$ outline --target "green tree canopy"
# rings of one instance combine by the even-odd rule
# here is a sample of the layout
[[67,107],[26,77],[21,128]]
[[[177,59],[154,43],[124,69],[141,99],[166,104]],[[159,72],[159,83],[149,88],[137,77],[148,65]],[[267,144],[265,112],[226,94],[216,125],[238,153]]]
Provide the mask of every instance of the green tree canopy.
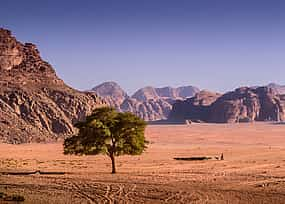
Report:
[[95,109],[91,115],[87,116],[85,121],[74,124],[79,130],[78,134],[65,139],[64,144],[64,154],[89,155],[105,154],[109,156],[112,162],[112,173],[116,173],[115,162],[115,156],[118,156],[126,154],[131,155],[140,155],[146,148],[147,141],[145,140],[144,133],[146,125],[146,122],[133,114],[128,112],[123,113],[117,112],[114,108],[106,107]]

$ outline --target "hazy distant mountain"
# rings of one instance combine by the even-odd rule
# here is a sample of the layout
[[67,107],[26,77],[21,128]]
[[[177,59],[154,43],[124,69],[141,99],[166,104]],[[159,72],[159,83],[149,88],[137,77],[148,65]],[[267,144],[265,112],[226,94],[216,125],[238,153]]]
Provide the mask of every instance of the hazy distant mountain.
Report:
[[12,35],[10,31],[0,28],[0,142],[14,143],[35,142],[55,140],[74,133],[73,122],[84,119],[85,115],[91,113],[92,110],[104,103],[95,93],[84,93],[71,88],[65,84],[62,80],[58,78],[54,70],[51,65],[41,59],[40,54],[36,46],[30,43],[23,44],[15,39]]
[[105,82],[93,88],[92,91],[95,91],[97,94],[105,99],[109,105],[116,107],[120,111],[128,111],[134,113],[142,118],[147,121],[166,119],[169,113],[172,108],[172,105],[176,100],[194,96],[199,90],[198,88],[192,86],[188,86],[175,88],[170,87],[156,88],[150,86],[142,88],[137,91],[130,97],[126,93],[119,85],[114,82]]
[[113,82],[105,82],[91,89],[93,91],[94,91],[105,100],[108,104],[117,108],[120,108],[120,106],[127,97],[128,99],[128,95],[127,94],[117,83]]
[[151,100],[156,100],[160,98],[157,93],[154,87],[151,87],[150,86],[142,88],[135,92],[132,96],[132,98],[137,99],[139,101],[147,101],[153,99]]
[[203,94],[199,93],[194,97],[186,100],[178,101],[174,104],[171,112],[170,112],[168,120],[173,121],[179,121],[192,120],[217,123],[247,122],[254,121],[285,121],[285,96],[279,94],[273,89],[268,86],[255,88],[242,87],[222,95],[209,92]]
[[276,91],[277,93],[281,94],[285,94],[285,85],[281,85],[274,83],[269,83],[271,84],[266,85]]
[[104,97],[109,96],[116,98],[122,98],[127,97],[127,94],[117,83],[113,82],[105,82],[93,88],[92,89],[92,90],[97,92],[100,96]]
[[176,88],[168,87],[156,88],[148,86],[138,90],[138,91],[133,94],[132,98],[134,98],[140,101],[146,101],[151,99],[155,100],[161,98],[167,98],[175,100],[194,96],[200,90],[196,87],[190,86],[185,86]]

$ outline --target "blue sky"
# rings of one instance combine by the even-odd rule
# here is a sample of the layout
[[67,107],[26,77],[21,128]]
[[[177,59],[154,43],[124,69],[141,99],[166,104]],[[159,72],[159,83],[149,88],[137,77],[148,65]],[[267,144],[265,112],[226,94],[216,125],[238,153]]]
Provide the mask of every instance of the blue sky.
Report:
[[0,15],[0,26],[12,30],[15,36],[22,42],[34,42],[38,46],[43,58],[53,65],[60,77],[68,84],[78,89],[85,90],[105,81],[116,81],[130,93],[141,87],[149,85],[158,87],[165,86],[193,85],[206,89],[222,92],[244,85],[261,85],[273,82],[284,84],[285,68],[285,1],[279,0],[256,1],[252,0],[126,0],[83,0],[79,1],[29,0],[7,0],[1,2]]

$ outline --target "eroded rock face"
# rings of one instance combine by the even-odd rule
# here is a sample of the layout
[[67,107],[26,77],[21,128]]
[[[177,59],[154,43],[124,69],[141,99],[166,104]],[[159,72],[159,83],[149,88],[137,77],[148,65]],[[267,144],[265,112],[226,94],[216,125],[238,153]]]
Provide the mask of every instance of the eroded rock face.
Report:
[[145,102],[149,100],[156,100],[160,98],[158,94],[155,89],[155,88],[148,86],[149,87],[145,87],[141,89],[140,89],[133,94],[132,97],[133,98],[139,101]]
[[132,97],[133,98],[137,99],[139,101],[144,101],[162,99],[160,98],[170,99],[174,100],[183,99],[194,96],[198,91],[199,93],[199,89],[193,86],[185,86],[176,88],[168,87],[156,88],[149,86],[141,89],[140,89],[133,94]]
[[227,93],[220,97],[216,102],[212,104],[211,111],[211,115],[209,119],[210,122],[219,122],[223,123],[228,122],[237,122],[260,121],[279,121],[284,119],[284,108],[283,104],[284,102],[276,92],[272,89],[268,87],[259,87],[255,89],[244,87],[235,90],[235,91]]
[[117,108],[119,111],[126,112],[131,112],[142,118],[147,121],[153,121],[157,120],[166,119],[169,113],[172,108],[172,104],[179,99],[184,99],[193,96],[199,89],[191,86],[175,88],[168,87],[158,88],[151,87],[147,87],[140,89],[136,92],[131,97],[127,95],[125,91],[123,91],[119,85],[113,82],[106,82],[92,89],[94,91],[104,98],[107,102],[110,105]]
[[9,70],[15,66],[20,64],[22,61],[24,57],[23,52],[23,48],[20,43],[16,41],[14,37],[11,36],[11,32],[7,30],[0,28],[0,54],[1,52],[0,59],[0,70]]
[[193,96],[200,91],[197,87],[191,86],[181,86],[183,87],[174,88],[170,87],[156,88],[155,89],[156,92],[159,97],[177,99],[185,99]]
[[166,117],[169,113],[172,107],[172,105],[168,102],[162,99],[151,99],[147,101],[139,101],[133,98],[128,98],[120,105],[120,110],[126,112],[131,112],[142,118],[147,121],[153,121],[157,120],[166,119]]
[[69,87],[60,79],[56,75],[54,69],[46,62],[42,60],[36,46],[30,43],[23,44],[17,41],[11,34],[11,32],[4,29],[0,29],[0,116],[0,142],[13,143],[40,142],[54,141],[74,133],[73,123],[79,120],[81,120],[95,108],[106,103],[94,93],[86,93],[80,92]]
[[97,93],[100,96],[110,105],[119,109],[120,106],[127,97],[128,99],[128,96],[126,92],[116,83],[111,81],[112,82],[105,82],[91,89],[91,91],[93,91]]
[[187,120],[200,121],[207,121],[210,113],[210,108],[211,104],[217,100],[221,95],[221,94],[204,90],[202,91],[197,93],[194,97],[186,99],[187,100],[179,100],[174,103],[173,106],[172,110],[169,115],[168,120],[171,121],[183,121]]
[[170,114],[169,120],[201,120],[206,122],[221,123],[247,122],[254,121],[284,121],[284,113],[285,103],[284,96],[277,93],[270,87],[263,87],[253,88],[243,87],[235,90],[236,91],[229,92],[223,95],[203,94],[204,95],[198,94],[196,96],[185,101],[180,101],[174,104],[173,109]]

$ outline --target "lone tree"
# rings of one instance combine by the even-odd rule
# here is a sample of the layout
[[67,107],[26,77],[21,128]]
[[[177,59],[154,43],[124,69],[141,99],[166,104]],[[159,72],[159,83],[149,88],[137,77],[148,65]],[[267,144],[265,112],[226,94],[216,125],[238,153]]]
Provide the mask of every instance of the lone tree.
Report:
[[105,154],[109,156],[112,162],[112,173],[116,173],[115,156],[118,156],[126,154],[131,155],[140,155],[146,148],[147,141],[145,140],[144,133],[146,124],[143,120],[131,113],[126,112],[126,113],[117,112],[114,108],[106,107],[95,109],[91,115],[87,116],[85,122],[80,122],[74,125],[79,129],[79,133],[64,140],[64,154],[89,155]]

